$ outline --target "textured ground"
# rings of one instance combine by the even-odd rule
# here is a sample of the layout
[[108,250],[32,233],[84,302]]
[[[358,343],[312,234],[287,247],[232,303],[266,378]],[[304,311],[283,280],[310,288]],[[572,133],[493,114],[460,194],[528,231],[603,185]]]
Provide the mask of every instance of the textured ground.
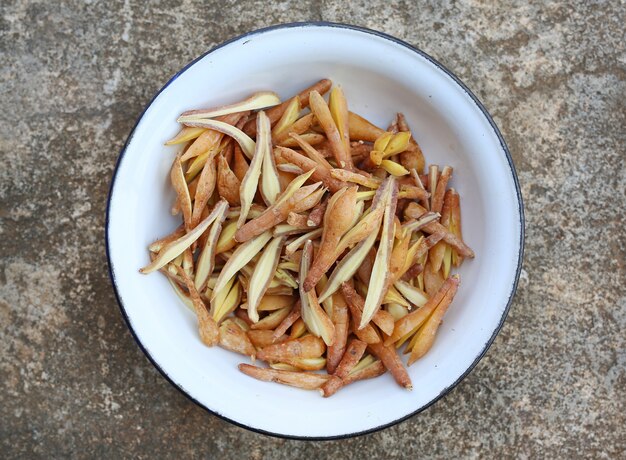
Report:
[[[1,1],[0,38],[0,360],[1,395],[0,457],[98,457],[333,458],[470,457],[571,457],[622,458],[626,453],[626,287],[624,214],[626,195],[626,56],[624,36],[625,3],[576,1],[569,5],[519,2],[427,2],[417,5],[407,1],[185,1],[133,3],[87,1],[49,2]],[[230,425],[196,407],[166,382],[141,353],[121,319],[108,278],[103,243],[103,227],[107,189],[118,152],[142,108],[169,77],[190,60],[224,39],[262,26],[296,20],[324,20],[355,23],[394,34],[433,55],[466,82],[491,111],[509,145],[517,167],[526,205],[527,227],[526,256],[518,293],[506,324],[488,354],[467,379],[439,403],[413,419],[379,433],[346,441],[311,443],[267,438]]]

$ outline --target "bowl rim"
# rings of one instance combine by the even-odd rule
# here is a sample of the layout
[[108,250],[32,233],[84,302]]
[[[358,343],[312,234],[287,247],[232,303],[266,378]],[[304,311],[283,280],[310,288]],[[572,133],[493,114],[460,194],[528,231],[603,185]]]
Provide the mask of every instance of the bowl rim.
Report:
[[[257,433],[278,438],[294,440],[325,441],[347,439],[377,432],[400,423],[427,409],[449,393],[464,379],[468,376],[478,363],[485,355],[503,326],[512,304],[517,288],[523,263],[525,239],[525,219],[522,195],[517,174],[511,154],[505,141],[494,120],[482,103],[460,79],[442,64],[425,52],[408,43],[389,34],[361,26],[327,21],[303,21],[278,24],[258,29],[236,36],[216,45],[191,61],[175,74],[157,91],[138,116],[119,154],[112,174],[107,197],[105,224],[105,247],[109,276],[121,314],[137,345],[152,364],[169,383],[191,401],[211,414],[238,427]],[[472,100],[480,110],[492,128],[506,157],[514,184],[517,199],[520,222],[520,242],[518,250],[518,263],[508,300],[499,322],[493,333],[469,367],[450,385],[446,387],[431,401],[412,412],[393,421],[369,429],[356,432],[330,436],[302,436],[277,433],[249,426],[244,423],[231,419],[216,412],[203,404],[188,393],[160,366],[141,342],[132,326],[117,287],[110,254],[109,225],[112,194],[120,164],[139,124],[150,106],[161,93],[181,75],[197,62],[222,47],[245,38],[276,30],[308,27],[322,27],[346,29],[379,37],[406,48],[424,58],[451,78]]]

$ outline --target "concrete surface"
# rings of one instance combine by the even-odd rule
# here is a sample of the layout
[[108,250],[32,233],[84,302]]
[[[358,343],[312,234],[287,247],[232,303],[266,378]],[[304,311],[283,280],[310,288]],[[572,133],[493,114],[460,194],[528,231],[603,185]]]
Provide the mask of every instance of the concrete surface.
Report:
[[[626,317],[624,204],[626,197],[626,59],[624,33],[626,6],[620,1],[550,3],[504,2],[298,1],[49,2],[7,0],[0,5],[0,200],[0,364],[1,396],[0,449],[2,458],[184,457],[273,459],[294,458],[442,458],[473,457],[566,458],[571,457],[624,458],[626,446]],[[526,256],[519,290],[506,325],[489,352],[472,374],[444,399],[420,415],[383,432],[351,440],[321,443],[287,441],[254,434],[217,419],[187,400],[158,374],[135,344],[121,318],[109,282],[103,245],[103,228],[107,190],[118,152],[141,110],[155,92],[183,65],[222,40],[255,28],[297,20],[324,20],[355,23],[394,34],[433,55],[469,85],[493,114],[513,153],[525,199],[527,218]]]

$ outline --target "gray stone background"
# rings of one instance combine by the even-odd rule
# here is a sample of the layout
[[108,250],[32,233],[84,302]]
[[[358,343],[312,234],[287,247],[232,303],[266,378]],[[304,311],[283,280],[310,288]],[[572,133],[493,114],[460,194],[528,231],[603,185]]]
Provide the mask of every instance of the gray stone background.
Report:
[[[0,3],[0,382],[0,457],[89,457],[340,458],[573,457],[624,458],[626,446],[626,322],[625,255],[626,57],[624,37],[625,2],[518,2],[302,1],[196,1],[130,2],[5,0]],[[319,443],[277,440],[249,432],[217,419],[190,402],[161,377],[139,350],[123,322],[109,282],[103,242],[107,189],[118,153],[139,114],[155,92],[182,66],[219,42],[253,29],[285,21],[322,20],[353,23],[388,32],[428,52],[457,74],[489,108],[510,147],[518,171],[526,206],[526,255],[519,290],[505,326],[486,357],[462,383],[440,402],[409,421],[375,434],[350,440]]]

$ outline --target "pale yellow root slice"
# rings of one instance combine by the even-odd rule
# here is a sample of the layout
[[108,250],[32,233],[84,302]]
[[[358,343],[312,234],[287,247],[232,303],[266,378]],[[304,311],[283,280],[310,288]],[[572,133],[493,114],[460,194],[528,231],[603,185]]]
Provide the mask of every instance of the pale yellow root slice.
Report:
[[326,365],[326,358],[321,357],[317,358],[294,358],[286,360],[284,364],[292,366],[295,370],[314,371],[323,369]]
[[424,193],[427,195],[422,198],[418,199],[419,203],[428,210],[430,201],[429,202],[430,195],[424,186],[416,169],[414,168],[406,168],[409,169],[411,178],[416,186],[424,191]]
[[[424,171],[425,163],[424,156],[420,147],[412,135],[410,141],[408,148],[400,154],[400,162],[408,170],[414,169],[420,172]],[[411,132],[404,116],[402,113],[397,113],[397,121],[399,132]]]
[[[352,383],[362,380],[374,378],[384,374],[386,372],[386,368],[380,360],[376,360],[366,366],[363,367],[348,374],[343,380],[343,386],[346,386]],[[354,368],[358,367],[358,365]]]
[[305,244],[307,240],[315,240],[321,236],[323,231],[320,227],[304,234],[297,238],[285,247],[285,251],[286,255],[291,255],[297,251]]
[[240,185],[239,192],[241,207],[238,223],[239,228],[245,223],[255,195],[256,195],[262,168],[263,162],[267,155],[267,150],[271,148],[271,137],[269,120],[262,110],[257,117],[257,131],[258,135],[253,156],[245,176]]
[[453,277],[449,277],[436,294],[429,298],[427,302],[422,307],[415,310],[402,318],[395,323],[394,331],[392,335],[385,340],[385,345],[390,345],[399,340],[407,334],[416,332],[417,330],[432,313],[436,308],[453,285],[458,284],[458,278]]
[[170,172],[170,177],[172,185],[177,195],[180,206],[183,214],[183,218],[186,230],[189,231],[193,226],[191,225],[192,211],[192,206],[191,199],[187,183],[184,174],[180,157],[178,155],[175,159]]
[[[290,295],[279,295],[265,294],[261,299],[257,308],[258,312],[274,311],[282,308],[289,307],[293,306],[297,300],[294,296]],[[243,303],[240,307],[247,310],[247,303]]]
[[202,235],[218,216],[220,216],[228,206],[226,201],[222,200],[215,205],[212,212],[192,230],[183,236],[165,245],[150,264],[140,269],[141,273],[147,274],[157,270],[173,260],[189,247]]
[[394,234],[394,220],[397,203],[397,195],[398,191],[396,182],[391,175],[388,179],[390,190],[386,201],[380,240],[369,282],[368,292],[366,297],[361,320],[358,327],[361,329],[369,322],[380,307],[384,298],[388,285],[388,280],[391,275],[389,264],[393,248]]
[[248,287],[248,313],[251,320],[255,323],[259,322],[259,317],[257,309],[273,277],[279,262],[284,242],[284,237],[277,237],[270,241],[264,249],[256,265]]
[[399,280],[394,283],[394,287],[401,293],[403,297],[407,299],[412,304],[418,307],[424,306],[428,300],[428,296],[422,291],[418,288],[402,280]]
[[382,160],[380,166],[391,175],[398,177],[404,176],[409,174],[409,171],[400,164],[390,160]]
[[[396,303],[390,303],[385,306],[387,310],[393,317],[396,322],[408,314],[409,312],[408,308]],[[395,328],[395,323],[394,326]]]
[[273,143],[279,145],[283,142],[293,134],[300,135],[306,133],[310,129],[313,122],[315,118],[313,114],[309,113],[295,121],[289,128],[285,130],[280,134],[273,137]]
[[195,139],[202,134],[206,130],[203,128],[183,127],[173,138],[164,143],[168,146],[173,145],[184,143]]
[[[433,234],[434,233],[443,235],[443,240],[454,248],[461,256],[473,258],[475,255],[472,249],[467,246],[459,237],[437,222],[432,222],[423,227],[423,231],[429,234]],[[407,218],[413,218],[418,219],[428,211],[417,203],[410,203],[405,209],[404,213]]]
[[216,301],[212,302],[212,307],[215,305],[213,317],[218,324],[237,308],[240,304],[243,291],[240,281],[238,281],[233,283],[231,289],[224,289],[228,293],[221,302]]
[[216,245],[216,255],[229,251],[236,246],[237,243],[234,239],[234,235],[237,230],[237,221],[230,221],[225,225],[224,225],[220,234],[218,241]]
[[208,153],[213,153],[218,148],[223,137],[223,133],[217,131],[204,128],[186,128],[189,129],[199,129],[203,131],[185,151],[181,157],[181,161],[187,161],[191,159],[198,159],[198,161],[203,161],[197,158]]
[[335,86],[331,91],[329,99],[329,109],[344,145],[346,153],[350,156],[349,116],[347,101],[341,87]]
[[429,205],[429,210],[433,211],[434,202],[437,183],[439,176],[439,169],[438,165],[430,165],[428,171],[428,179],[427,183],[429,194],[430,192],[431,197]]
[[321,337],[327,345],[332,345],[335,337],[335,327],[325,311],[320,305],[315,290],[305,291],[304,286],[304,281],[307,277],[310,269],[313,250],[312,243],[309,239],[305,244],[301,261],[299,274],[300,280],[299,290],[301,307],[301,312],[302,318],[310,332],[316,336]]
[[450,278],[456,278],[456,282],[452,284],[433,313],[426,321],[417,333],[415,342],[411,350],[411,354],[408,360],[408,365],[410,365],[420,358],[424,356],[433,345],[437,331],[443,317],[451,303],[458,289],[459,283],[459,279],[458,275],[454,275]]
[[[299,93],[298,95],[302,109],[309,106],[309,95],[311,91],[317,91],[321,94],[324,94],[329,91],[332,86],[332,81],[327,79],[322,79]],[[277,122],[282,116],[291,101],[286,99],[286,101],[276,106],[269,108],[266,112],[272,123],[273,124]],[[254,118],[247,122],[243,128],[244,132],[249,135],[252,136],[256,135],[256,123]]]
[[[289,100],[289,103],[285,111],[281,117],[272,129],[272,138],[274,142],[292,126],[298,118],[301,110],[300,102],[297,96]],[[257,127],[257,134],[258,132],[258,125]]]
[[[269,206],[274,204],[281,192],[281,188],[280,177],[277,168],[272,148],[272,141],[269,132],[270,129],[269,118],[263,113],[263,121],[266,125],[257,130],[257,144],[262,143],[263,159],[261,179],[259,186],[259,190],[264,201]],[[260,114],[256,117],[260,120]]]
[[189,126],[201,127],[220,132],[234,139],[241,147],[244,154],[250,159],[251,159],[254,153],[255,146],[255,142],[241,130],[230,124],[220,121],[212,119],[200,119],[184,123]]
[[281,309],[273,311],[258,322],[254,323],[250,326],[252,330],[263,330],[261,329],[273,330],[287,317],[292,309],[292,307],[286,307]]
[[280,104],[280,98],[276,93],[268,91],[261,91],[253,94],[246,99],[232,104],[213,108],[205,109],[192,110],[184,112],[177,120],[180,123],[188,124],[194,121],[213,118],[240,112],[262,109]]
[[155,241],[149,245],[148,250],[154,253],[157,253],[167,244],[179,238],[185,234],[184,225],[180,225],[175,231],[168,235]]
[[209,278],[213,271],[215,264],[216,249],[223,222],[225,218],[227,208],[225,207],[221,215],[217,217],[211,226],[205,243],[198,257],[195,271],[194,284],[199,291],[203,291]]
[[347,281],[352,278],[364,261],[376,241],[378,231],[371,232],[369,236],[351,249],[336,266],[329,278],[329,279],[319,297],[321,303],[325,300],[339,289],[342,283]]
[[251,261],[253,257],[257,255],[265,245],[271,238],[272,236],[271,232],[265,232],[239,246],[228,260],[220,273],[214,289],[214,293],[212,298],[214,298],[217,292],[224,287],[229,280],[243,267]]
[[[304,170],[298,166],[294,164],[290,163],[277,163],[277,169],[279,173],[279,177],[281,182],[281,188],[284,188],[295,176],[303,174]],[[294,177],[287,177],[292,176]]]

